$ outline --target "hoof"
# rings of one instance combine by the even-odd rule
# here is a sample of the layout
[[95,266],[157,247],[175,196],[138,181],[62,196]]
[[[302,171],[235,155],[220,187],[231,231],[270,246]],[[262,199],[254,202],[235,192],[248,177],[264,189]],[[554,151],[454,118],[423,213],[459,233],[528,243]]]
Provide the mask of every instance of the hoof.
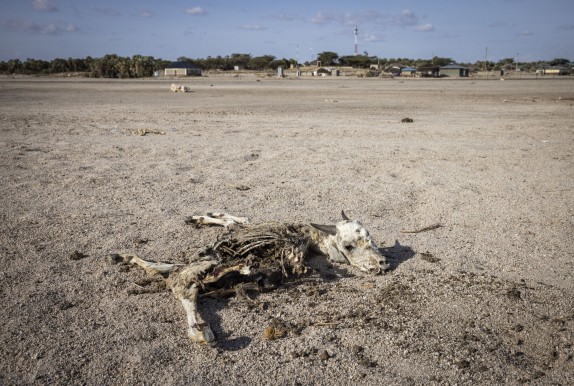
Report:
[[188,337],[192,342],[201,344],[212,345],[217,341],[214,334],[208,325],[205,325],[198,328],[188,328]]
[[124,260],[122,256],[118,254],[110,254],[106,256],[106,258],[107,262],[111,264],[116,264],[124,262]]

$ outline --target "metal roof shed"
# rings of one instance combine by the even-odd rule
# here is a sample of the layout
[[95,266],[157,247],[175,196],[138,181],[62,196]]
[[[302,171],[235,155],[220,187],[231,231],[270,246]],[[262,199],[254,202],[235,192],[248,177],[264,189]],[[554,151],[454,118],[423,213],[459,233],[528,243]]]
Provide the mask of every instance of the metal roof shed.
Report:
[[416,68],[409,67],[405,67],[400,69],[400,75],[403,76],[414,76],[416,72]]
[[551,67],[546,67],[542,69],[544,75],[569,75],[570,73],[569,69],[567,67],[561,66],[549,66]]
[[451,77],[468,77],[469,75],[469,69],[466,67],[461,66],[454,64],[450,64],[439,68],[441,69],[440,70],[440,76]]
[[173,62],[166,66],[165,71],[165,76],[190,76],[194,75],[197,76],[201,76],[201,68],[189,62],[183,61]]

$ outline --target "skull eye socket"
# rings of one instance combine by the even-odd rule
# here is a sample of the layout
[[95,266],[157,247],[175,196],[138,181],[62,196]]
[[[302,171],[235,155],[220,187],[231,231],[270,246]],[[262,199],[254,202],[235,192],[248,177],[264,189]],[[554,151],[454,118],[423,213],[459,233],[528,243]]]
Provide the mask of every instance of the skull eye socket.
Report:
[[344,247],[348,252],[350,252],[356,247],[352,245],[348,245]]

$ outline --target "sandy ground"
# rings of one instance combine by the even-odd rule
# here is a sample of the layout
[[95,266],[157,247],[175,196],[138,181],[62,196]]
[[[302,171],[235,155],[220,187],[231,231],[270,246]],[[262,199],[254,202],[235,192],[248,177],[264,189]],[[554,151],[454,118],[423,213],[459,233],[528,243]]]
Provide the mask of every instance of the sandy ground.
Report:
[[[273,79],[207,77],[185,80],[192,93],[170,93],[168,80],[115,81],[65,79],[0,79],[0,316],[0,384],[166,384],[184,385],[251,384],[271,385],[402,384],[574,384],[574,216],[574,80],[489,80]],[[104,256],[113,252],[132,252],[157,261],[184,261],[223,232],[220,228],[195,229],[184,223],[185,216],[218,210],[265,221],[335,223],[341,210],[363,222],[393,266],[385,275],[371,276],[314,258],[315,271],[273,292],[260,294],[255,305],[240,299],[203,299],[200,306],[220,341],[215,347],[194,346],[185,335],[186,321],[180,303],[167,291],[153,291],[143,272],[108,264]],[[287,336],[276,340],[263,340],[263,328],[279,321],[289,328]],[[443,227],[418,233],[401,233],[439,223]],[[137,129],[162,130],[165,134],[134,135]],[[413,123],[400,123],[407,116]]]

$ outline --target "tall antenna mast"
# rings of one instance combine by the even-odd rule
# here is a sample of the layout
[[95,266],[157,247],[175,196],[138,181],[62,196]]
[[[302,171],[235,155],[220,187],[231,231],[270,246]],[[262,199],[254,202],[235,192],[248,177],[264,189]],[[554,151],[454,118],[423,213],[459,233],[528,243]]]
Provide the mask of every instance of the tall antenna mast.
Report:
[[354,33],[354,55],[357,56],[358,54],[358,30],[357,26],[355,26]]

